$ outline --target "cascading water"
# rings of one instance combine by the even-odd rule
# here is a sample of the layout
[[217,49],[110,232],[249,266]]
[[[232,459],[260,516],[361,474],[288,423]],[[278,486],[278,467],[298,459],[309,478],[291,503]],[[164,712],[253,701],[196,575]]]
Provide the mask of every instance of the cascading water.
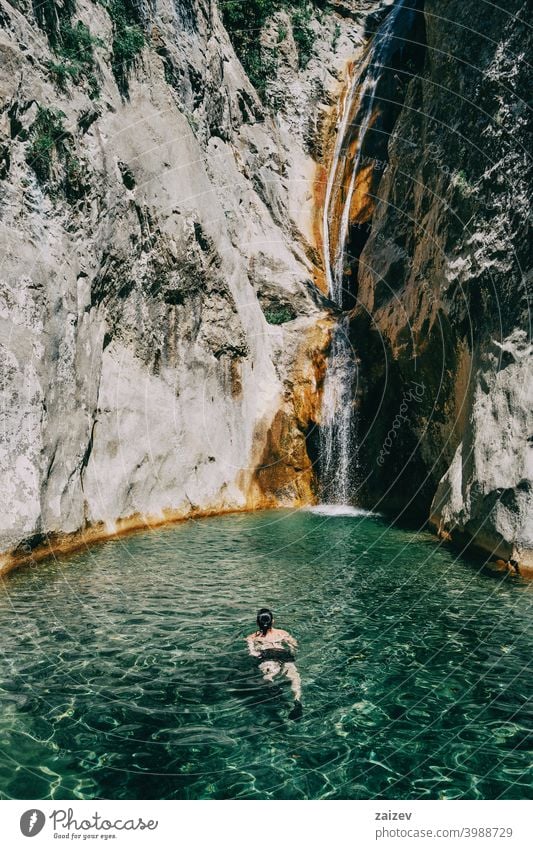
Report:
[[[342,311],[344,304],[344,282],[347,244],[354,191],[361,166],[363,145],[367,132],[371,128],[376,105],[376,94],[381,75],[393,49],[398,18],[406,0],[397,0],[376,35],[364,60],[360,73],[354,76],[349,83],[341,112],[331,166],[327,181],[322,223],[324,260],[330,298]],[[334,328],[324,385],[321,416],[319,454],[320,495],[323,502],[333,504],[351,504],[356,498],[358,464],[356,395],[357,381],[357,356],[350,341],[348,313],[344,313]],[[338,224],[337,233],[331,234],[334,223]],[[336,238],[332,246],[332,234]]]
[[322,399],[319,460],[321,499],[323,503],[348,504],[353,500],[357,463],[356,439],[357,435],[356,411],[354,407],[355,387],[357,380],[357,364],[355,352],[349,340],[349,316],[345,315],[340,319],[333,333]]

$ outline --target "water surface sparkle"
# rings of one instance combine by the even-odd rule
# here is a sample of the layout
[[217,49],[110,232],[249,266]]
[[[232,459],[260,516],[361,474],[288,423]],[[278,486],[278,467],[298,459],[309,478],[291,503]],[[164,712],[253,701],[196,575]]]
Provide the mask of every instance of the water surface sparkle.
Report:
[[[220,516],[116,540],[61,560],[43,563],[10,574],[0,592],[2,668],[0,675],[0,795],[7,798],[531,798],[531,677],[531,584],[517,577],[490,575],[436,543],[430,535],[390,528],[380,516],[322,514],[319,509]],[[288,687],[264,684],[247,655],[243,637],[252,630],[255,610],[264,604],[274,607],[278,625],[291,631],[301,642],[298,664],[303,680],[304,716],[298,723],[288,719],[290,700]]]

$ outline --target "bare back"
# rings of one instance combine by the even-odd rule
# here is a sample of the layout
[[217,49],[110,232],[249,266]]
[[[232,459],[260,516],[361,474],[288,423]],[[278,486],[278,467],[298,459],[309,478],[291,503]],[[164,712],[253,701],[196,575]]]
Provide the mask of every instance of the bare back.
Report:
[[297,648],[297,641],[285,630],[274,628],[270,628],[264,636],[259,631],[252,634],[247,637],[247,642],[250,654],[253,656],[261,656],[261,653],[267,651],[289,651]]

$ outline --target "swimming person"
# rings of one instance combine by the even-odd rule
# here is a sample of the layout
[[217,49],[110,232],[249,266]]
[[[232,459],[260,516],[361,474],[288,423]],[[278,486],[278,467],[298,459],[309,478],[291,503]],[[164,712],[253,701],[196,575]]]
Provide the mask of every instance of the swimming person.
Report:
[[292,692],[294,696],[294,705],[288,717],[295,720],[302,715],[301,692],[301,679],[295,664],[293,651],[297,648],[298,642],[285,630],[274,628],[274,619],[272,611],[267,608],[261,608],[257,615],[257,631],[246,638],[250,656],[260,659],[259,667],[265,680],[270,682],[279,674],[285,676],[290,682]]

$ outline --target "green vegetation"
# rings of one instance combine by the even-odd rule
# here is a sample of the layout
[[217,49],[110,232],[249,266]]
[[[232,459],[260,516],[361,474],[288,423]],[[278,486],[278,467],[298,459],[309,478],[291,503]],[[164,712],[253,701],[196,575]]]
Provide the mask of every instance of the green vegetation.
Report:
[[293,35],[298,51],[298,55],[299,67],[302,69],[306,67],[311,56],[314,42],[314,34],[310,26],[310,22],[312,17],[312,9],[309,5],[305,4],[302,8],[298,9],[293,13],[292,18]]
[[459,170],[453,174],[452,179],[452,183],[458,190],[462,195],[466,197],[470,195],[475,191],[475,187],[470,183],[465,172],[463,170]]
[[[71,135],[65,128],[63,122],[65,116],[63,112],[59,110],[38,106],[37,114],[30,130],[30,143],[26,153],[26,160],[34,172],[38,180],[51,193],[62,188],[68,200],[73,201],[85,194],[86,188],[82,174],[82,163],[74,154],[72,148],[73,144]],[[63,166],[61,179],[54,181],[54,168],[55,164]]]
[[112,45],[113,55],[112,69],[119,88],[123,95],[127,97],[129,88],[128,81],[129,75],[142,50],[145,43],[145,38],[140,14],[137,8],[131,0],[110,0],[103,3],[109,14],[113,24],[113,41]]
[[47,35],[50,45],[55,48],[60,40],[60,28],[63,23],[70,23],[73,14],[75,10],[75,0],[65,0],[61,3],[56,2],[56,0],[33,0],[33,7],[36,19],[39,26]]
[[261,46],[260,41],[260,32],[267,20],[281,6],[281,0],[249,0],[245,3],[240,0],[227,0],[222,5],[222,18],[236,52],[252,84],[263,99],[265,94],[267,83],[276,73],[276,64]]
[[[75,0],[63,0],[62,4],[55,0],[33,0],[35,13],[39,27],[45,32],[57,59],[48,62],[48,68],[59,89],[66,90],[70,81],[78,85],[85,79],[89,85],[89,95],[93,98],[97,97],[99,90],[95,69],[94,47],[103,45],[101,39],[94,37],[87,26],[81,22],[72,25],[72,18],[76,9]],[[110,16],[113,25],[112,60],[112,69],[119,88],[125,97],[128,93],[128,80],[129,74],[145,43],[145,39],[141,14],[133,0],[100,0]]]
[[54,159],[65,159],[68,151],[68,137],[63,124],[64,113],[58,110],[39,106],[36,118],[30,130],[31,142],[25,158],[42,184],[51,180]]
[[88,81],[90,98],[96,98],[100,90],[95,73],[94,47],[102,45],[102,41],[92,35],[90,29],[79,20],[74,26],[71,19],[75,11],[75,0],[66,0],[60,5],[51,0],[44,0],[35,5],[35,11],[38,24],[46,33],[51,47],[58,61],[48,61],[47,66],[55,82],[60,89],[66,90],[70,81],[78,85],[84,80]]
[[[227,0],[221,5],[223,21],[236,52],[252,84],[256,89],[261,98],[265,98],[268,82],[277,75],[277,60],[273,51],[261,46],[260,32],[272,15],[281,10],[287,11],[291,18],[294,39],[298,48],[299,64],[301,68],[306,66],[310,58],[314,41],[314,36],[310,24],[315,6],[324,5],[316,0],[312,3],[308,0],[248,0],[244,3],[240,0]],[[277,40],[280,44],[287,35],[285,27],[280,27]]]
[[89,85],[89,94],[94,99],[99,93],[98,81],[94,73],[95,65],[93,47],[102,46],[101,39],[94,37],[87,26],[80,21],[74,26],[66,22],[60,24],[59,38],[55,46],[54,51],[60,60],[59,62],[48,62],[48,67],[59,88],[65,90],[69,81],[79,84],[85,78]]
[[286,306],[282,305],[277,305],[264,309],[264,315],[267,322],[273,325],[280,325],[293,320],[295,317],[293,310]]

